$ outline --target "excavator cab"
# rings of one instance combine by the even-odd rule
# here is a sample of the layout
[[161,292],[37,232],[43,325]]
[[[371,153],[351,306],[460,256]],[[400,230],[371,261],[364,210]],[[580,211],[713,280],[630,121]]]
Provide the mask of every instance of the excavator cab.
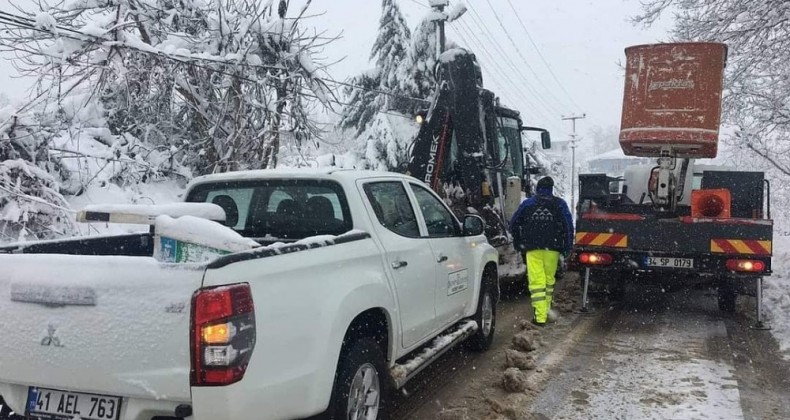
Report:
[[459,218],[473,210],[486,221],[486,235],[493,245],[509,243],[506,228],[509,219],[520,203],[524,192],[529,193],[529,177],[537,172],[522,144],[522,131],[539,131],[544,148],[550,147],[551,139],[547,130],[533,127],[524,127],[519,112],[501,106],[493,93],[483,88],[480,68],[473,53],[462,49],[453,49],[440,55],[437,71],[438,87],[429,110],[417,118],[423,122],[411,148],[407,173],[423,181],[442,196]]

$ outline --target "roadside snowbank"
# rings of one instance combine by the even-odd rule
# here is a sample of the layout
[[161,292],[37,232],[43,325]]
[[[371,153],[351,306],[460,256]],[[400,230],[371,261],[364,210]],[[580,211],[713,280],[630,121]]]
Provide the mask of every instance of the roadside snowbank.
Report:
[[765,309],[768,316],[772,332],[779,342],[780,346],[786,357],[790,360],[790,236],[778,228],[775,233],[773,266],[774,274],[770,277],[766,277],[764,291]]

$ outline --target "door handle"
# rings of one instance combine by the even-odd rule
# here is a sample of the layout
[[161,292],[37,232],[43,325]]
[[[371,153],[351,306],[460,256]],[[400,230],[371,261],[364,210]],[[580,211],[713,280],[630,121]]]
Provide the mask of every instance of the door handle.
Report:
[[440,255],[437,259],[437,263],[442,263],[447,261],[448,260],[448,256],[444,255]]
[[392,268],[398,270],[396,269],[400,269],[405,267],[409,264],[405,261],[399,260],[396,261],[391,263]]

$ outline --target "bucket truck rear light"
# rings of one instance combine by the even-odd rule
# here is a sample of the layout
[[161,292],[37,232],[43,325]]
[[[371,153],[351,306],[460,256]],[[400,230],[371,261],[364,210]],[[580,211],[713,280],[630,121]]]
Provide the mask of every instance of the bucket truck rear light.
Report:
[[579,262],[584,265],[595,265],[604,266],[611,265],[613,261],[613,257],[609,254],[597,253],[581,253],[579,256]]
[[239,381],[243,378],[254,348],[256,335],[254,306],[250,287],[247,283],[198,290],[192,297],[191,346],[191,386],[219,386],[228,385]]
[[750,272],[757,273],[764,272],[766,268],[766,264],[762,261],[756,260],[729,259],[726,263],[727,269],[734,272]]
[[732,200],[730,191],[726,189],[709,189],[705,190],[693,190],[691,196],[691,218],[730,218],[731,214]]

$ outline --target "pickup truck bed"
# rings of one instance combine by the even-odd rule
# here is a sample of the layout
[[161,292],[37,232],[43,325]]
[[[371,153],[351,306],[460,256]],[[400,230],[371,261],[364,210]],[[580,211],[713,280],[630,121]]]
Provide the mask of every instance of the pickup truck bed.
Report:
[[[220,174],[198,179],[187,189],[187,201],[207,204],[217,197],[232,198],[239,208],[225,208],[227,226],[237,233],[269,245],[213,257],[203,262],[169,263],[154,257],[162,235],[150,233],[35,243],[0,247],[0,398],[17,412],[58,412],[49,418],[79,417],[94,420],[159,420],[189,417],[196,419],[286,419],[345,412],[356,374],[374,365],[379,379],[362,381],[364,397],[351,410],[379,411],[393,387],[402,386],[412,374],[445,350],[430,343],[456,343],[468,337],[482,350],[493,340],[498,292],[496,251],[484,240],[482,219],[470,215],[463,226],[438,197],[412,178],[401,175],[351,171],[259,171],[250,173]],[[298,235],[279,239],[269,232]],[[449,331],[454,339],[441,339]]]

